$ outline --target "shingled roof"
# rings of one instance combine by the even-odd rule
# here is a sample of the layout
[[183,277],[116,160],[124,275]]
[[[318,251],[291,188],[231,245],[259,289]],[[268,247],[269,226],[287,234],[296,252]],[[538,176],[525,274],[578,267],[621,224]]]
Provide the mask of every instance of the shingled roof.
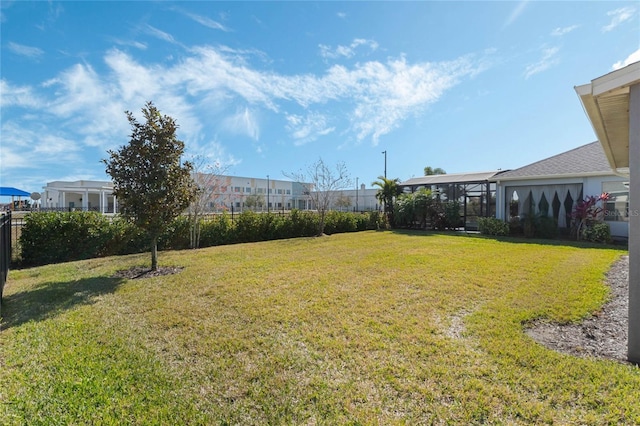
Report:
[[513,180],[521,178],[548,178],[574,176],[599,175],[609,175],[613,174],[603,149],[600,143],[596,141],[522,167],[502,173],[499,177],[502,180]]

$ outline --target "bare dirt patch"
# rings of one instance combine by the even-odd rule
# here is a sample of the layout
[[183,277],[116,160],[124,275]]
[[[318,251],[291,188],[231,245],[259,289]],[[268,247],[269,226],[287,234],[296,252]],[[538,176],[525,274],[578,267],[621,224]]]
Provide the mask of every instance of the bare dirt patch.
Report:
[[147,267],[137,266],[129,269],[117,271],[113,276],[119,278],[136,279],[147,278],[159,276],[164,276],[169,275],[176,274],[183,270],[183,267],[159,267],[154,271]]
[[624,256],[612,266],[606,275],[606,282],[611,287],[610,299],[601,309],[590,317],[577,324],[565,324],[551,323],[547,321],[536,321],[530,324],[526,331],[529,336],[539,343],[551,349],[568,354],[583,357],[592,357],[604,359],[610,359],[627,363],[628,311],[628,267],[629,261],[628,256]]

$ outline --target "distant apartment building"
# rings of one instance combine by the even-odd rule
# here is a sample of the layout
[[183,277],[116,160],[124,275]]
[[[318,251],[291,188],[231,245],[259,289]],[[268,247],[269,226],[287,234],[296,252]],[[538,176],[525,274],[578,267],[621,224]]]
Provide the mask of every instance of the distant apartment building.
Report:
[[[314,210],[313,198],[309,190],[313,191],[312,185],[284,180],[220,175],[199,174],[195,177],[204,200],[203,207],[206,212],[241,212],[245,210],[262,211]],[[51,181],[43,188],[42,209],[61,210],[96,211],[106,214],[119,212],[117,198],[113,193],[113,183],[109,181],[98,181],[81,180],[77,181]],[[364,211],[379,210],[380,207],[376,198],[377,189],[366,189],[363,183],[357,188],[333,191],[331,195],[331,209],[346,211]]]

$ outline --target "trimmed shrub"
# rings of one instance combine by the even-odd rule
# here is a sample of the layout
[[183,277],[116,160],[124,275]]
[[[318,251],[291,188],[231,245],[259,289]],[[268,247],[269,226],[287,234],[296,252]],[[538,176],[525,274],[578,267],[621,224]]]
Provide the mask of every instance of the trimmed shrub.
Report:
[[212,219],[203,220],[201,225],[200,246],[204,247],[221,245],[233,243],[237,241],[234,226],[230,216],[226,213],[214,216]]
[[510,232],[510,224],[499,219],[491,217],[479,217],[478,220],[479,230],[482,234],[486,235],[497,236],[508,236]]
[[[144,231],[119,216],[114,217],[111,221],[107,217],[96,212],[34,212],[27,216],[20,241],[22,249],[22,265],[31,266],[105,256],[145,252],[150,249],[149,240]],[[234,243],[263,241],[276,239],[315,236],[317,231],[318,215],[312,212],[294,210],[288,216],[277,213],[260,213],[246,211],[236,216],[233,222],[227,213],[214,216],[210,219],[201,219],[200,248]],[[370,229],[387,229],[386,216],[379,212],[359,213],[331,211],[327,213],[325,232],[329,234],[359,231]],[[190,248],[191,224],[188,216],[180,216],[173,220],[158,240],[159,250],[173,250]]]
[[110,238],[108,218],[96,212],[57,212],[51,213],[35,212],[26,216],[19,243],[21,248],[21,263],[27,266],[86,259],[98,256],[107,242]]
[[312,212],[296,210],[292,210],[288,218],[289,220],[289,238],[312,236],[317,232],[318,226],[318,215]]
[[260,219],[258,213],[251,211],[245,211],[238,215],[234,222],[235,236],[235,241],[240,243],[261,241],[262,239],[260,231]]
[[444,207],[445,227],[448,229],[454,229],[463,226],[464,224],[460,214],[461,206],[460,201],[454,200],[443,203]]
[[583,230],[583,238],[588,241],[593,242],[606,243],[610,243],[611,241],[610,229],[608,224],[603,222],[599,222],[589,226],[585,227]]
[[178,216],[172,221],[162,234],[158,237],[158,250],[180,250],[190,248],[190,234],[191,224],[187,216]]
[[390,225],[389,226],[388,220],[385,214],[381,212],[377,211],[372,211],[368,213],[368,221],[366,229],[373,230],[381,230],[389,229]]
[[357,231],[357,222],[355,214],[349,212],[329,211],[326,216],[325,231],[326,234],[344,233],[349,232],[353,232]]
[[121,255],[125,254],[140,253],[149,249],[149,242],[145,235],[144,231],[122,217],[116,216],[112,220],[108,229],[109,237],[99,254],[99,256]]

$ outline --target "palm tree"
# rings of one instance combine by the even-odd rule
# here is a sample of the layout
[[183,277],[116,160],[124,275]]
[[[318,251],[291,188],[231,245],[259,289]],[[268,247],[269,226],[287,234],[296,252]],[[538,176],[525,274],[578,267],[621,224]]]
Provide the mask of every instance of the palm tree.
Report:
[[384,207],[384,211],[389,217],[393,210],[393,203],[396,196],[400,194],[401,190],[399,184],[400,180],[398,178],[390,179],[383,176],[379,176],[377,181],[372,182],[372,186],[376,186],[379,187],[376,197]]

